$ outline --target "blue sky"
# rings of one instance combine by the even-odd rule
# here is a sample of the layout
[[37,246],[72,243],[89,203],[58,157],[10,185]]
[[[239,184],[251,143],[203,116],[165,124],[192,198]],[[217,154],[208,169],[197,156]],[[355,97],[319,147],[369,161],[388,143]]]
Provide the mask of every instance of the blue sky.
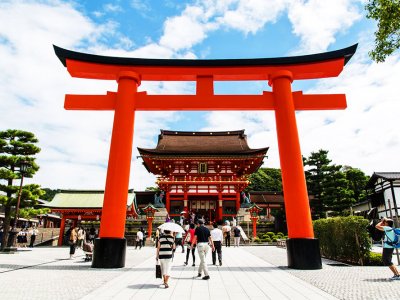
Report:
[[[32,131],[38,136],[42,151],[37,157],[41,168],[33,180],[44,187],[78,189],[104,189],[113,112],[65,111],[63,105],[65,94],[102,94],[118,89],[115,82],[71,78],[54,54],[52,45],[83,52],[104,55],[151,58],[205,59],[277,57],[318,53],[343,48],[359,42],[358,51],[338,78],[295,82],[292,88],[310,94],[346,93],[348,108],[342,111],[320,111],[298,112],[297,117],[302,153],[306,156],[319,149],[326,149],[334,163],[356,167],[370,175],[375,171],[400,171],[398,117],[400,110],[397,87],[400,74],[400,60],[397,52],[384,63],[376,64],[370,60],[367,54],[373,46],[373,33],[377,25],[365,17],[364,0],[221,0],[175,1],[170,0],[88,1],[12,1],[2,0],[0,6],[0,109],[3,113],[0,119],[0,129],[17,128]],[[251,147],[256,148],[269,146],[270,150],[264,166],[279,167],[274,112],[136,112],[134,147],[130,186],[138,190],[154,185],[155,179],[141,164],[136,147],[154,148],[160,129],[192,131],[197,130],[215,131],[245,129]],[[221,94],[258,94],[270,89],[266,82],[230,83],[215,83],[215,92]],[[194,83],[164,82],[144,82],[139,89],[158,94],[181,94],[194,92]]]

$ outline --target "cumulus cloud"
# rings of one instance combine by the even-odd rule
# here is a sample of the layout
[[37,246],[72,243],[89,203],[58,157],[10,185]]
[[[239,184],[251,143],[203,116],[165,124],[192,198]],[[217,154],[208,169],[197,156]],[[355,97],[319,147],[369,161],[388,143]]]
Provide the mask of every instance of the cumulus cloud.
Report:
[[[18,128],[34,132],[38,136],[42,150],[38,156],[38,164],[42,167],[33,180],[45,187],[62,188],[104,188],[113,117],[113,112],[87,111],[65,111],[63,107],[64,95],[68,93],[73,94],[105,94],[107,90],[116,91],[118,85],[114,82],[102,82],[71,78],[54,53],[52,46],[54,44],[70,49],[77,49],[82,51],[99,50],[98,54],[106,54],[114,52],[103,43],[109,35],[113,35],[117,27],[108,23],[98,25],[80,13],[71,4],[55,2],[49,3],[9,2],[0,4],[0,67],[2,71],[0,75],[0,109],[3,113],[0,122],[1,131],[10,128]],[[150,145],[155,140],[149,137],[156,137],[160,127],[166,127],[168,123],[176,120],[175,113],[153,113],[137,112],[134,145],[133,147]],[[136,181],[143,186],[147,186],[146,182],[153,182],[153,179],[143,180],[149,176],[143,167],[138,167],[131,177],[131,186],[136,186]],[[159,84],[155,85],[148,84],[143,87],[151,92],[157,92],[165,87]],[[140,49],[135,51],[147,57],[151,56],[151,48],[147,47],[147,55]],[[133,165],[141,164],[136,159],[138,152],[134,150]],[[162,51],[153,50],[153,56],[162,55]],[[171,57],[170,51],[164,51],[163,57]],[[123,50],[118,50],[118,54],[132,55]]]
[[292,24],[292,29],[294,34],[300,37],[301,41],[300,47],[294,53],[309,53],[322,52],[327,50],[328,46],[335,43],[337,33],[343,33],[351,27],[357,21],[362,17],[359,5],[359,1],[349,0],[324,1],[316,0],[311,0],[307,1],[301,0],[292,0],[288,6],[288,17]]

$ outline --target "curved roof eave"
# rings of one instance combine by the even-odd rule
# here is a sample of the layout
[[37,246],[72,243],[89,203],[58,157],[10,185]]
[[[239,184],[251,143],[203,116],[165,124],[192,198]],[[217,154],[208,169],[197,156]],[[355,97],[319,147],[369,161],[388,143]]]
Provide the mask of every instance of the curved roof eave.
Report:
[[168,156],[172,155],[177,156],[209,156],[213,155],[224,156],[241,156],[250,154],[265,153],[268,151],[269,147],[262,148],[256,149],[251,149],[240,152],[202,152],[198,151],[188,152],[164,151],[162,151],[155,149],[151,149],[139,148],[140,147],[137,148],[140,154],[148,154],[159,155]]
[[237,67],[242,66],[268,66],[285,65],[308,64],[331,60],[344,58],[344,65],[349,61],[356,51],[358,44],[355,44],[349,47],[337,50],[322,53],[298,56],[270,58],[234,59],[155,59],[139,58],[117,57],[96,55],[73,51],[69,50],[53,45],[55,52],[57,56],[65,67],[67,66],[67,59],[78,61],[112,65],[135,66],[148,66],[171,67],[229,67],[233,66]]

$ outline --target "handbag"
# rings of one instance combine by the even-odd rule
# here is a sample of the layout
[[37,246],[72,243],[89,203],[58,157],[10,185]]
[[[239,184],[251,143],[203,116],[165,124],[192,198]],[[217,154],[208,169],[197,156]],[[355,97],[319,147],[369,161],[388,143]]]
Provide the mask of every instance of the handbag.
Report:
[[159,262],[157,260],[156,267],[156,278],[162,278],[161,271],[161,267]]
[[186,243],[190,243],[191,238],[190,233],[188,233],[185,238],[184,242]]

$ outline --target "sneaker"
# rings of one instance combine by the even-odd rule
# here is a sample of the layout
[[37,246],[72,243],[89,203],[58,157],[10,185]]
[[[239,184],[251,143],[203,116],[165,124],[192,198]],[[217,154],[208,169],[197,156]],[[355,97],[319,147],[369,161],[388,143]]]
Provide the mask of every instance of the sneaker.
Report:
[[220,260],[219,265],[222,266],[222,261],[221,262]]
[[195,264],[195,263],[193,263],[192,265],[194,268]]
[[201,277],[201,273],[198,273],[197,277]]
[[188,262],[184,262],[185,267],[187,264],[188,266]]
[[201,279],[205,280],[209,280],[210,278],[210,276],[206,275],[208,276],[205,276]]
[[399,275],[395,275],[391,277],[390,280],[400,280],[400,276]]

